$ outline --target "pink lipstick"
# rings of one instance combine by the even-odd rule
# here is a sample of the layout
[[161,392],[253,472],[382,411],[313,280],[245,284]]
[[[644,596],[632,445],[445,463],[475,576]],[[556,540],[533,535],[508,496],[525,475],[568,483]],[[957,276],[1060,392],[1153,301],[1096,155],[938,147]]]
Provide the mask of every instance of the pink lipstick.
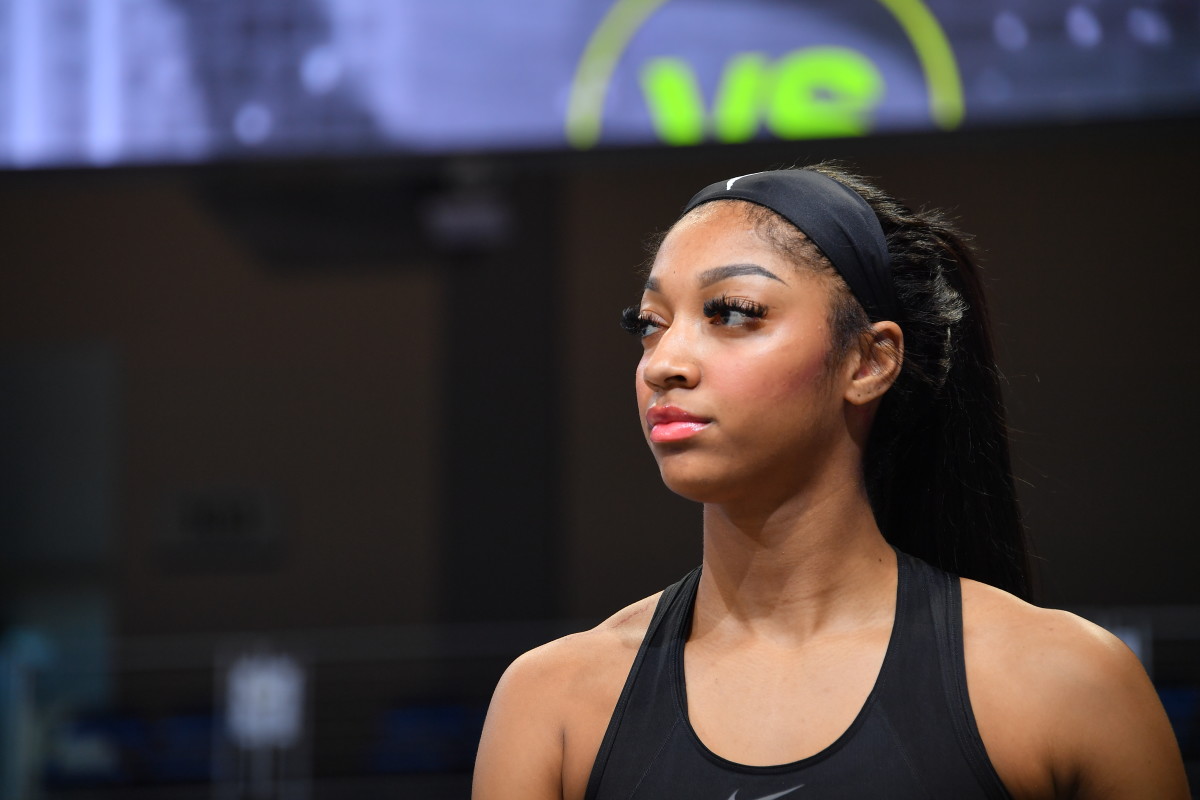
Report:
[[662,443],[680,441],[696,435],[710,424],[712,420],[696,416],[676,407],[669,406],[653,406],[647,412],[646,418],[648,423],[650,440],[655,443]]

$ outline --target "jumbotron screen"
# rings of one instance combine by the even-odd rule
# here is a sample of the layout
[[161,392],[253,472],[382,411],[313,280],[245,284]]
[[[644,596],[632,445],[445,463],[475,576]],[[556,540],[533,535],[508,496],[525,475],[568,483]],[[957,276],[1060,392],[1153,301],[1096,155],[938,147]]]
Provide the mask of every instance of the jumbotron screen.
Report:
[[0,169],[190,163],[258,158],[560,151],[867,136],[878,134],[1196,115],[1200,108],[1200,4],[1192,0],[1084,0],[1060,3],[1009,0],[636,0],[195,0],[0,0]]

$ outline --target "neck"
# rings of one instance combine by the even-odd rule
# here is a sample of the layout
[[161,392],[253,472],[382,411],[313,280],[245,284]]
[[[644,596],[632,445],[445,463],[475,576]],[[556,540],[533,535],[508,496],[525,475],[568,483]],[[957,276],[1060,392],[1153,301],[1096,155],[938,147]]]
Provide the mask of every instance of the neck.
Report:
[[891,613],[894,598],[896,566],[893,553],[880,533],[862,488],[855,486],[828,491],[820,496],[797,497],[768,509],[709,504],[704,509],[704,568],[696,606],[694,634],[707,626],[739,629],[749,634],[792,640],[806,637],[830,626],[859,623],[866,617]]

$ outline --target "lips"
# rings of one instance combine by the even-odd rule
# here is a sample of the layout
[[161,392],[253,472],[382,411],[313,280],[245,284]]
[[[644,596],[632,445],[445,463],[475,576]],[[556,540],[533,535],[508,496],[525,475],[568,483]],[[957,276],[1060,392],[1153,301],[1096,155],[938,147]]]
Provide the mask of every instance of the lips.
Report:
[[646,418],[649,426],[649,439],[655,443],[674,442],[689,438],[699,433],[711,424],[712,420],[694,415],[677,407],[669,406],[653,406],[647,412]]

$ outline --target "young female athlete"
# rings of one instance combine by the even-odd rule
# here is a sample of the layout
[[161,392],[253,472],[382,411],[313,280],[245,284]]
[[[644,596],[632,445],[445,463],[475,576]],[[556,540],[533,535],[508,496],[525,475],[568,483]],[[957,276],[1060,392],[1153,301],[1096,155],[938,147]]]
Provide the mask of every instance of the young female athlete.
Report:
[[735,176],[695,195],[659,247],[639,307],[626,311],[625,324],[644,344],[635,382],[643,429],[668,488],[703,505],[703,566],[666,591],[631,605],[597,627],[532,650],[511,665],[494,694],[477,759],[474,800],[677,798],[723,800],[847,798],[1187,798],[1188,791],[1178,748],[1151,684],[1135,657],[1115,637],[1075,616],[1028,605],[1025,553],[1010,469],[1001,401],[976,269],[959,235],[937,214],[911,211],[854,175],[822,166]]

